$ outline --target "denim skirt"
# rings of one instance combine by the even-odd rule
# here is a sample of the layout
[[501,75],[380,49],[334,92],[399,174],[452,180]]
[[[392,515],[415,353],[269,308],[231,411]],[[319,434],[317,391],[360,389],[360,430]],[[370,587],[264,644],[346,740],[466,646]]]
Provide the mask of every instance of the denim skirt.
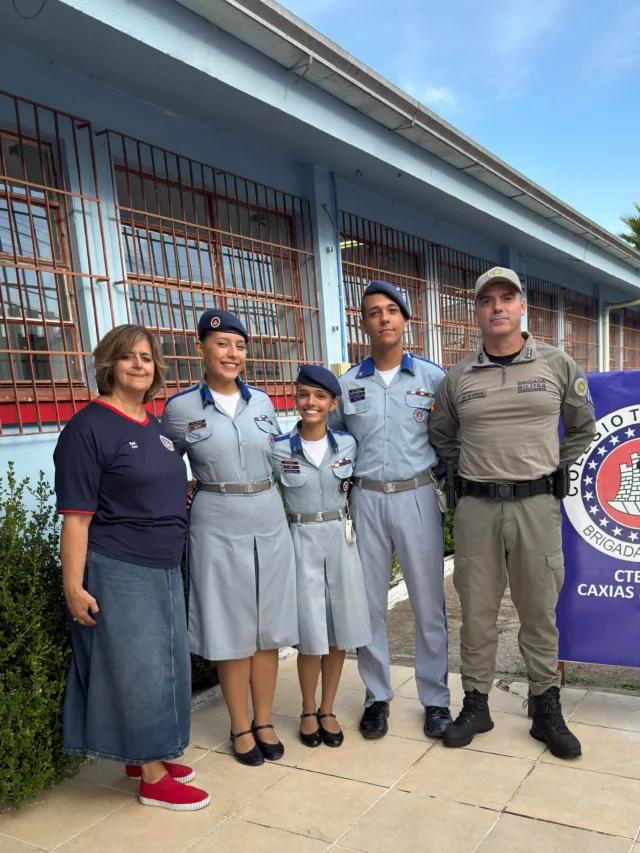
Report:
[[138,765],[180,757],[189,742],[191,703],[191,678],[183,585],[180,569],[147,568],[117,560],[88,551],[83,585],[98,603],[97,626],[83,626],[69,619],[72,648],[72,660],[67,674],[63,718],[63,751],[68,754],[95,757]]

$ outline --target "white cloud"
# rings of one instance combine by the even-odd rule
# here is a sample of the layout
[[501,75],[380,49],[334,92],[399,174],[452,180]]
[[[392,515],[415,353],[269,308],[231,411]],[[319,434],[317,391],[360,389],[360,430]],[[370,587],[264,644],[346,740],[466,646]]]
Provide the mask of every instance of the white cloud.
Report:
[[455,92],[451,88],[444,86],[427,85],[418,83],[414,80],[410,79],[405,79],[400,82],[400,87],[409,94],[425,105],[437,109],[443,106],[454,108],[458,105],[458,99]]

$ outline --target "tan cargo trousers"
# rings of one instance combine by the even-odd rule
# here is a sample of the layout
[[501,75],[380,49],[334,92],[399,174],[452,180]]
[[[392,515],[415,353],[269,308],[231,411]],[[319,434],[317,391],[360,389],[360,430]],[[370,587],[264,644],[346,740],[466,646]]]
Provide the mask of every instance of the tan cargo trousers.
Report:
[[551,686],[561,686],[558,668],[558,632],[554,613],[565,574],[561,542],[561,515],[558,500],[549,494],[522,499],[505,501],[463,496],[457,507],[454,519],[455,550],[454,569],[454,584],[460,599],[462,615],[461,640],[461,669],[463,690],[489,693],[494,680],[498,640],[497,619],[508,578],[512,600],[520,618],[519,645],[527,669],[531,692],[538,696]]

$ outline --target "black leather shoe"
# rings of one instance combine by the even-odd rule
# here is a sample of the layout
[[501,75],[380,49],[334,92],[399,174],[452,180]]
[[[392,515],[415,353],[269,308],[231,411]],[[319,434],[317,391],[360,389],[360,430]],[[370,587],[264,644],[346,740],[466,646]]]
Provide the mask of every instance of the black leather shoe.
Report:
[[[322,745],[323,739],[320,725],[318,729],[314,732],[308,734],[303,732],[300,729],[299,733],[302,743],[311,748],[316,748]],[[317,717],[317,713],[313,712],[311,713],[305,713],[301,715],[301,719],[308,717]]]
[[337,733],[331,732],[325,729],[319,721],[328,717],[336,718],[335,714],[321,714],[318,710],[317,717],[319,722],[322,740],[326,746],[333,747],[340,747],[342,744],[344,739],[344,735],[342,731]]
[[380,738],[387,734],[388,730],[388,725],[387,720],[390,712],[389,703],[385,701],[376,701],[370,706],[365,708],[363,715],[360,722],[360,730],[363,736],[371,739]]
[[247,752],[241,753],[237,752],[235,746],[236,739],[243,736],[243,735],[252,734],[251,729],[237,734],[230,733],[230,739],[232,743],[234,754],[237,760],[241,763],[248,766],[259,766],[264,764],[264,759],[262,754],[257,745]]
[[541,695],[533,697],[535,706],[532,726],[530,733],[533,738],[546,744],[553,755],[560,758],[575,758],[581,756],[581,744],[568,728],[563,717],[560,700],[560,691],[558,687],[551,687]]
[[284,745],[279,741],[274,744],[267,743],[260,740],[257,736],[257,732],[264,729],[275,729],[272,724],[261,725],[257,726],[252,721],[252,732],[255,738],[257,747],[264,758],[269,761],[277,761],[283,757],[285,750]]
[[494,725],[490,715],[488,703],[488,694],[482,694],[475,690],[465,692],[462,710],[454,722],[447,727],[442,737],[445,747],[461,747],[469,745],[476,734],[484,733],[493,729]]
[[425,715],[424,732],[426,736],[438,738],[443,736],[445,730],[452,722],[452,718],[448,708],[435,706],[426,706],[425,711]]

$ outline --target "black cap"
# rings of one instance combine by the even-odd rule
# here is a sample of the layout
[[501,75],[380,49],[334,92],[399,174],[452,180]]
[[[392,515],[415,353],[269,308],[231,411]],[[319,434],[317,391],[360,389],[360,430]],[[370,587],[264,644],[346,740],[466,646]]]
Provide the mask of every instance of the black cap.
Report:
[[391,283],[379,280],[375,280],[370,282],[363,294],[360,306],[364,306],[364,301],[365,297],[375,294],[383,294],[388,297],[398,305],[403,315],[406,320],[410,319],[410,312],[402,296],[396,287]]
[[247,343],[249,339],[247,331],[239,319],[233,314],[221,309],[212,309],[204,312],[201,316],[198,323],[198,335],[201,342],[207,334],[212,331],[233,333],[242,336]]
[[340,384],[334,374],[329,370],[321,366],[308,364],[304,364],[300,366],[296,382],[302,384],[322,389],[327,391],[335,397],[341,396],[342,392]]

